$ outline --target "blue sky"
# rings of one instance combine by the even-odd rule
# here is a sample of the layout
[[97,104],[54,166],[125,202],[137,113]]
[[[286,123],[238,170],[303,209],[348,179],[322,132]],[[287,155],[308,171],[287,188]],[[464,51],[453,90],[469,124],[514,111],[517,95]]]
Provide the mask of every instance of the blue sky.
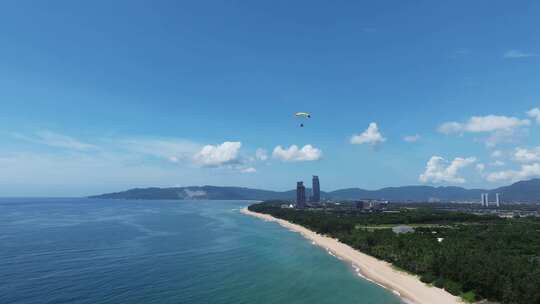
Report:
[[[2,1],[0,11],[0,196],[76,196],[147,186],[232,185],[284,190],[293,188],[297,180],[308,180],[317,173],[325,190],[347,187],[375,188],[408,184],[457,185],[468,187],[493,187],[540,175],[540,112],[533,109],[540,107],[540,3],[536,1],[452,1],[447,3],[428,1],[220,1]],[[299,110],[313,113],[302,129],[293,114]]]

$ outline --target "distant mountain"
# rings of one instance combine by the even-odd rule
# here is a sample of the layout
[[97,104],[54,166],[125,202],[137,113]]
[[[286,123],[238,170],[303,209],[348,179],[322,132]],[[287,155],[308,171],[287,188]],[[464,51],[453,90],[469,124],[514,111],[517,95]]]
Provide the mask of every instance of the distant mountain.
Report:
[[[321,192],[321,197],[327,199],[344,200],[367,199],[381,199],[393,201],[447,201],[470,200],[479,200],[481,193],[486,192],[490,194],[490,200],[494,200],[495,193],[500,193],[503,201],[512,202],[540,202],[540,178],[526,181],[521,181],[508,186],[490,190],[474,189],[467,189],[459,187],[406,186],[400,187],[389,187],[376,190],[368,190],[357,188],[342,189],[329,192]],[[282,192],[238,187],[198,186],[190,187],[158,188],[138,188],[120,192],[92,196],[92,198],[113,199],[137,199],[160,200],[179,200],[196,199],[219,200],[267,200],[278,199],[291,200],[295,199],[295,190],[286,191]]]
[[402,187],[389,187],[376,190],[366,190],[357,188],[338,190],[330,192],[329,195],[334,199],[348,199],[353,197],[364,198],[383,199],[393,201],[399,200],[402,201],[435,201],[439,200],[444,201],[467,200],[479,198],[481,193],[487,191],[478,189],[472,189],[470,190],[458,187],[442,187],[420,186],[404,186]]
[[294,195],[294,191],[282,192],[236,187],[200,186],[192,186],[190,187],[156,188],[136,188],[121,192],[111,193],[94,196],[90,198],[123,199],[137,199],[160,200],[179,200],[196,199],[219,200],[255,200],[278,199],[289,199]]
[[502,187],[489,191],[489,192],[492,197],[496,193],[500,193],[504,200],[512,201],[535,202],[540,202],[540,179],[533,179],[526,181],[520,181],[513,184],[509,186]]

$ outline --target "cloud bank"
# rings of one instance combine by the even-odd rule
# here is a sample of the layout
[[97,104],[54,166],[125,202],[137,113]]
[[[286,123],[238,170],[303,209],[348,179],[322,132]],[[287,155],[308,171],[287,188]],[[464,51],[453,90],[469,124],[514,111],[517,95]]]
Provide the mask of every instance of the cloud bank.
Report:
[[439,126],[438,131],[444,134],[484,133],[490,134],[489,136],[481,140],[489,147],[493,147],[500,143],[512,143],[517,141],[519,137],[525,136],[527,130],[522,127],[530,125],[530,120],[513,117],[493,115],[488,115],[486,116],[474,116],[465,122],[457,122],[453,121],[444,123]]
[[424,183],[441,183],[445,182],[450,183],[464,183],[466,180],[462,177],[458,175],[460,170],[472,164],[476,161],[476,158],[472,157],[465,158],[457,157],[449,164],[443,157],[437,156],[432,156],[427,163],[425,171],[419,176],[419,180]]
[[42,130],[34,133],[33,135],[28,136],[17,133],[12,134],[14,137],[19,139],[38,144],[48,145],[47,146],[72,150],[85,151],[95,149],[98,147],[94,145],[87,143],[81,141],[65,135],[60,134],[46,130]]
[[491,132],[503,130],[511,130],[522,126],[526,126],[530,124],[529,119],[520,119],[513,117],[490,115],[485,116],[473,116],[468,121],[463,123],[455,122],[446,122],[439,126],[439,132],[446,134],[470,132],[473,133],[487,132]]
[[222,166],[222,165],[238,163],[239,161],[239,151],[242,145],[241,142],[226,142],[216,145],[207,145],[202,148],[199,152],[195,154],[193,158],[195,163],[199,164],[203,166],[212,167]]
[[259,148],[256,150],[255,157],[256,159],[262,161],[266,161],[268,158],[268,154],[266,150],[261,148]]
[[516,147],[513,157],[515,161],[522,163],[527,163],[531,162],[540,161],[540,147],[536,147],[531,149],[523,148],[518,147],[517,149]]
[[322,155],[322,151],[320,149],[316,148],[309,144],[300,149],[297,145],[292,145],[286,149],[279,145],[275,147],[272,154],[273,158],[286,162],[315,161],[321,159]]
[[387,140],[383,136],[379,130],[378,126],[375,122],[371,122],[365,131],[360,134],[356,135],[353,135],[350,140],[351,145],[352,144],[368,144],[373,146],[384,143]]
[[503,57],[509,59],[515,59],[533,57],[534,57],[539,55],[534,53],[529,53],[513,49],[515,50],[510,50],[504,53]]
[[520,167],[519,170],[508,170],[496,172],[491,173],[487,175],[486,179],[491,182],[510,181],[514,182],[517,181],[531,178],[540,176],[540,163],[535,163],[531,164],[525,164]]
[[536,107],[538,108],[534,108],[528,111],[527,110],[527,115],[532,118],[535,119],[536,123],[540,124],[540,108]]
[[418,141],[420,139],[420,135],[416,134],[415,135],[411,135],[405,136],[403,138],[404,141],[410,143],[414,143]]

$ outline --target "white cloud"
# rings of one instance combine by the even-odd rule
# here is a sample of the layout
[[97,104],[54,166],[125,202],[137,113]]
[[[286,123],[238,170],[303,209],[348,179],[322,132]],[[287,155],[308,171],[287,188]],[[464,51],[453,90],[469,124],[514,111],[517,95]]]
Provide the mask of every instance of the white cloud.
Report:
[[486,179],[491,182],[508,181],[517,181],[531,178],[540,176],[540,163],[534,163],[532,164],[525,164],[521,166],[519,170],[508,170],[496,172],[491,173],[487,175]]
[[[207,195],[206,191],[202,190],[197,190],[183,189],[183,191],[188,197],[193,198],[199,197]],[[180,187],[178,184],[177,187]]]
[[256,169],[252,167],[247,167],[249,168],[245,168],[241,169],[241,172],[244,173],[254,173],[258,171]]
[[444,123],[439,127],[439,131],[446,134],[457,133],[472,132],[470,133],[492,132],[503,130],[511,130],[522,126],[526,126],[530,124],[530,122],[527,118],[522,120],[514,117],[491,115],[485,116],[473,116],[466,123],[452,122],[448,122]]
[[258,148],[256,151],[255,156],[257,160],[259,160],[264,161],[268,159],[268,155],[266,150],[261,148]]
[[491,153],[491,157],[495,158],[499,158],[503,156],[503,152],[499,150],[496,150]]
[[[13,134],[15,138],[39,144],[71,150],[89,155],[98,155],[102,156],[111,155],[121,155],[122,159],[134,162],[139,162],[150,161],[154,158],[168,161],[177,164],[193,164],[206,167],[213,167],[238,164],[244,161],[239,154],[241,146],[241,142],[225,142],[219,145],[202,145],[185,139],[163,138],[134,137],[132,138],[103,138],[96,140],[100,145],[86,143],[71,137],[47,131],[40,131],[31,136],[19,134]],[[236,167],[230,169],[237,169]]]
[[415,135],[411,135],[405,136],[403,138],[404,141],[411,143],[417,142],[420,138],[420,135],[416,134]]
[[538,54],[532,53],[528,53],[518,50],[510,50],[503,54],[504,59],[505,58],[512,59],[522,58],[533,57],[538,56]]
[[[212,184],[233,185],[238,183],[242,170],[251,174],[255,168],[251,169],[241,154],[240,143],[233,143],[229,145],[231,153],[227,154],[227,144],[216,145],[206,149],[200,144],[188,140],[169,138],[162,139],[148,138],[103,137],[88,142],[64,136],[37,135],[33,134],[15,135],[16,139],[56,147],[55,149],[43,149],[44,146],[25,145],[0,147],[0,195],[5,196],[21,195],[44,196],[79,196],[109,192],[136,187],[158,186],[167,187],[176,184],[188,185],[193,184]],[[201,170],[201,166],[218,167],[222,162],[224,170]],[[167,165],[163,162],[171,162],[175,164]]]
[[33,136],[28,136],[16,133],[12,135],[17,138],[24,140],[29,142],[36,143],[58,148],[62,148],[72,150],[84,151],[89,150],[96,149],[97,146],[87,143],[78,140],[71,137],[53,132],[46,130],[36,132]]
[[72,137],[48,131],[39,131],[32,135],[13,134],[15,138],[48,146],[80,152],[87,154],[108,154],[115,153],[122,154],[127,158],[133,158],[138,156],[153,157],[164,159],[169,161],[175,163],[188,159],[190,160],[195,153],[200,150],[201,145],[187,140],[177,139],[136,138],[103,138],[96,140],[91,144]]
[[489,133],[488,137],[478,140],[485,143],[487,147],[493,147],[501,143],[514,143],[527,134],[527,129],[522,127],[530,125],[530,120],[526,119],[521,119],[514,117],[491,115],[485,116],[473,116],[467,121],[462,123],[458,122],[447,122],[440,125],[438,129],[440,133],[451,134],[455,133],[462,134],[467,132],[472,133]]
[[350,140],[351,145],[352,144],[364,144],[377,145],[382,143],[386,141],[387,140],[383,136],[379,131],[377,124],[375,122],[371,122],[365,131],[358,135],[353,135]]
[[217,184],[227,186],[234,186],[244,182],[243,186],[260,187],[256,179],[245,179],[251,174],[241,174],[239,169],[233,165],[220,169],[204,170],[196,166],[182,166],[180,170],[177,165],[164,165],[153,160],[127,154],[122,151],[109,151],[105,153],[74,153],[60,154],[53,151],[14,151],[8,152],[0,148],[0,196],[19,196],[23,195],[32,196],[84,196],[110,192],[114,192],[139,187],[170,187],[176,184],[184,186],[193,185],[207,185]]
[[480,140],[482,142],[484,142],[487,147],[490,148],[496,147],[498,144],[505,143],[510,143],[515,144],[527,136],[529,130],[525,129],[521,129],[517,129],[499,130],[491,133],[488,137]]
[[477,164],[476,167],[477,171],[482,172],[485,170],[485,165],[481,163]]
[[489,164],[494,167],[498,167],[505,166],[505,162],[498,160],[495,161],[491,163]]
[[531,149],[521,148],[517,147],[515,151],[513,156],[514,160],[515,160],[522,163],[526,163],[540,161],[540,147],[536,147]]
[[476,158],[472,157],[464,158],[458,157],[453,160],[450,164],[443,158],[439,156],[432,156],[427,163],[426,167],[425,172],[420,175],[419,180],[424,183],[430,182],[435,183],[447,182],[450,183],[464,183],[466,180],[462,177],[458,176],[459,170],[468,166],[476,161]]
[[145,155],[167,160],[173,163],[179,163],[182,161],[191,161],[193,155],[199,151],[202,145],[187,140],[179,139],[171,139],[141,138],[131,138],[125,139],[106,140],[106,141],[110,147],[117,145],[119,149],[125,150],[126,153],[133,153],[143,155]]
[[322,151],[319,149],[312,146],[308,144],[300,149],[296,145],[292,145],[286,149],[279,145],[275,147],[273,151],[272,156],[277,159],[288,162],[305,161],[312,161],[319,160],[322,156]]
[[230,164],[239,163],[239,151],[242,145],[241,142],[225,142],[218,145],[207,145],[202,148],[199,152],[195,154],[193,158],[196,163],[203,166],[212,167],[220,166]]
[[463,125],[457,122],[445,122],[439,126],[438,131],[445,134],[458,133],[463,131]]
[[536,121],[536,122],[540,124],[540,108],[537,107],[532,109],[528,111],[527,110],[527,115],[530,117],[534,118]]

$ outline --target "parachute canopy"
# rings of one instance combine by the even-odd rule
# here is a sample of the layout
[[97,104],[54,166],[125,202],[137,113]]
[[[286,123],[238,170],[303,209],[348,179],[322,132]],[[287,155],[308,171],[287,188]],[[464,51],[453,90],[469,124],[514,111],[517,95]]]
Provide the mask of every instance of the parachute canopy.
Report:
[[299,118],[310,118],[311,116],[311,114],[306,112],[299,112],[295,113],[295,116]]
[[[311,114],[306,112],[296,112],[295,115],[296,118],[306,119],[311,118]],[[300,127],[304,127],[304,124],[302,123],[301,122]]]

